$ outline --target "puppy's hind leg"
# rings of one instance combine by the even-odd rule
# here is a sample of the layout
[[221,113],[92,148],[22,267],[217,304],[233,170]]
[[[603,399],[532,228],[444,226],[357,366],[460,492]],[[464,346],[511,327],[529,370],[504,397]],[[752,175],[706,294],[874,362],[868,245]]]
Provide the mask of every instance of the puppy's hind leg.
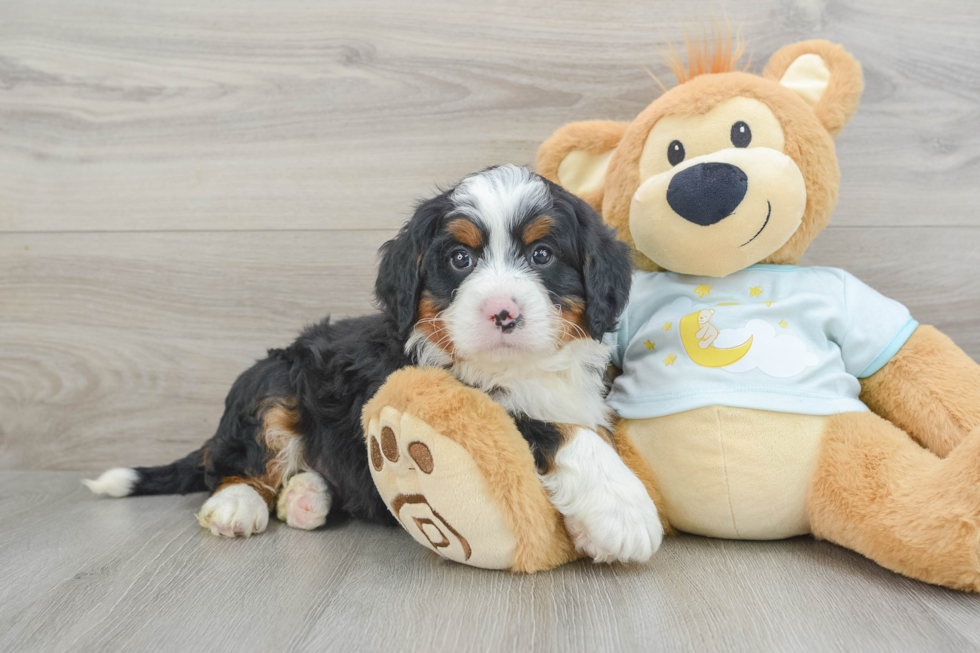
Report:
[[215,492],[205,503],[197,516],[201,525],[216,535],[230,537],[244,537],[263,532],[267,527],[270,511],[276,507],[280,489],[289,478],[304,470],[302,438],[297,429],[298,415],[293,397],[267,397],[257,402],[244,402],[259,406],[250,412],[229,414],[235,407],[234,401],[230,404],[216,435],[208,444],[207,477]]
[[277,506],[277,515],[280,520],[285,522],[291,527],[304,530],[312,530],[324,524],[332,504],[332,496],[323,478],[315,472],[304,472],[291,477],[286,483],[279,495]]
[[250,535],[264,532],[268,524],[269,510],[266,499],[251,485],[244,479],[232,477],[209,498],[196,516],[202,527],[210,530],[213,535],[229,537],[249,537]]

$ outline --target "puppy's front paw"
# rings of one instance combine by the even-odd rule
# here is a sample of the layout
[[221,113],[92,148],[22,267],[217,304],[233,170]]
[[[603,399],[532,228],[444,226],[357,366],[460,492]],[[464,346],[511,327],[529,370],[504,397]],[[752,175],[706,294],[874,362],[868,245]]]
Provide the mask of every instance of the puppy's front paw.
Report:
[[642,562],[647,560],[659,549],[664,532],[656,507],[643,484],[623,462],[610,445],[594,432],[587,429],[579,429],[574,438],[560,449],[555,457],[552,471],[540,477],[555,506],[565,518],[565,525],[578,551],[598,562]]
[[196,516],[201,526],[208,529],[215,535],[229,537],[248,537],[252,534],[264,532],[268,524],[269,510],[264,499],[250,486],[243,484],[234,484],[221,489],[206,501]]
[[567,515],[565,521],[567,529],[578,551],[590,557],[596,562],[645,562],[658,550],[662,542],[664,532],[656,507],[644,490],[642,497],[630,492],[615,501],[604,502],[605,506],[598,511],[590,510],[580,514]]

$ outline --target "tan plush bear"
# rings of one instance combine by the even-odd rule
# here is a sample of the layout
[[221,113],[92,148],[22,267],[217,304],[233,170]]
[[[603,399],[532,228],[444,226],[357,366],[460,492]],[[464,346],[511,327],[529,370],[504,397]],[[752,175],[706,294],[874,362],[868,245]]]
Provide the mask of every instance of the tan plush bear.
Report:
[[903,306],[875,292],[841,269],[797,267],[797,261],[830,218],[837,200],[839,173],[833,140],[855,112],[863,86],[860,66],[842,47],[823,41],[799,42],[776,51],[760,76],[737,71],[729,40],[712,53],[694,47],[688,70],[676,65],[679,82],[628,123],[598,121],[568,124],[540,147],[539,172],[589,201],[633,248],[637,267],[631,298],[616,335],[614,359],[621,368],[608,401],[624,419],[616,441],[636,449],[659,483],[661,513],[678,530],[725,538],[772,539],[807,533],[844,545],[893,570],[924,581],[977,592],[980,585],[980,367],[935,328],[918,325]]

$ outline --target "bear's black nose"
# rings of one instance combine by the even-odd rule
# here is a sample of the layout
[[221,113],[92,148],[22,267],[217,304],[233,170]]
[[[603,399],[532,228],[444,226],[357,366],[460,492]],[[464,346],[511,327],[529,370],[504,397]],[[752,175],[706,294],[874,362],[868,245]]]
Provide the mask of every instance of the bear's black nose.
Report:
[[667,202],[678,215],[695,224],[703,226],[710,226],[731,215],[741,202],[747,192],[747,177],[741,169],[733,165],[719,162],[708,162],[692,166],[674,175],[667,188]]

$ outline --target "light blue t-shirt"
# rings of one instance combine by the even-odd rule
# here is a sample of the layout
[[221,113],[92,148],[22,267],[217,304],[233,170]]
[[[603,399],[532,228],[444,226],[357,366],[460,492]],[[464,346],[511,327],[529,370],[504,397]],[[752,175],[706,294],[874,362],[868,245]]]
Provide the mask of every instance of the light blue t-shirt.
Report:
[[615,380],[607,402],[624,418],[644,418],[668,415],[706,406],[719,405],[815,415],[868,410],[859,399],[859,380],[879,370],[898,352],[918,325],[904,306],[881,295],[845,271],[833,268],[759,264],[722,278],[690,276],[667,272],[635,272],[628,308],[622,313],[617,331],[606,338],[614,346],[613,363],[624,370]]

